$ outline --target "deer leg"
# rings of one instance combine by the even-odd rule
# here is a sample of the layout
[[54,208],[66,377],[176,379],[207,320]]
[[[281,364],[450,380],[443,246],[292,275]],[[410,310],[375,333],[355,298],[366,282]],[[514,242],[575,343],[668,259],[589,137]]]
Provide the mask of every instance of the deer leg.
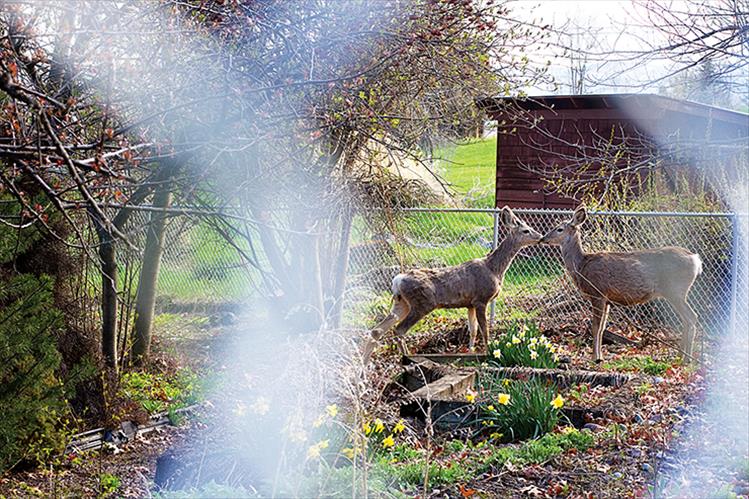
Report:
[[476,308],[470,307],[468,309],[468,319],[469,341],[469,350],[472,351],[474,350],[478,324],[477,325]]
[[399,340],[399,346],[402,355],[408,355],[409,353],[404,340],[405,333],[431,310],[421,310],[412,308],[402,322],[400,322],[396,328],[395,333]]
[[364,363],[368,363],[370,356],[378,341],[396,322],[401,321],[405,318],[410,310],[409,304],[402,298],[395,297],[393,305],[390,314],[382,321],[371,330],[371,337],[365,346],[362,352]]
[[482,339],[484,350],[484,352],[488,352],[489,333],[487,321],[486,316],[486,305],[481,305],[476,307],[476,313],[477,315],[479,328],[481,332]]
[[591,334],[593,338],[594,359],[597,364],[603,360],[602,351],[602,340],[606,319],[608,315],[608,309],[609,305],[605,299],[591,300],[593,312],[593,318],[591,328]]
[[686,362],[692,362],[693,344],[698,316],[687,302],[685,298],[671,301],[671,303],[681,320],[683,325],[682,340],[682,356]]

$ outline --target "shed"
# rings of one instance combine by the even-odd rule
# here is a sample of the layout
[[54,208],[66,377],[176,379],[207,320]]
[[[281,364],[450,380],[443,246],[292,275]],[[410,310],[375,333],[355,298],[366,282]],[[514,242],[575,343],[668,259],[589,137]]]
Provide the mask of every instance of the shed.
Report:
[[[495,199],[496,206],[567,209],[576,206],[578,201],[545,191],[544,179],[532,166],[559,171],[578,167],[581,158],[589,151],[600,147],[602,141],[617,145],[626,140],[629,153],[636,157],[645,158],[653,155],[653,148],[664,149],[678,141],[699,148],[701,144],[713,146],[725,145],[726,154],[733,154],[738,148],[746,151],[749,146],[749,114],[653,94],[602,94],[598,95],[558,95],[521,98],[501,97],[478,100],[478,105],[486,111],[490,118],[498,121]],[[689,167],[690,159],[674,158],[672,167]]]

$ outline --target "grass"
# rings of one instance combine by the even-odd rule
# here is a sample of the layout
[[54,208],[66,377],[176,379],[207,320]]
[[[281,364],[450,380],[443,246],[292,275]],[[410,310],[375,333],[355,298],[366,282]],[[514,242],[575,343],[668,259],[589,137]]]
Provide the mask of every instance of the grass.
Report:
[[[467,482],[482,474],[502,468],[507,463],[517,466],[543,464],[574,448],[582,452],[594,445],[596,437],[591,433],[566,427],[564,432],[547,434],[542,437],[517,444],[499,445],[490,441],[475,443],[456,439],[438,443],[436,452],[406,444],[398,445],[389,450],[380,452],[372,459],[368,473],[369,491],[381,492],[385,496],[411,496],[424,485],[425,471],[428,471],[428,488],[456,486]],[[363,491],[355,489],[354,466],[322,466],[317,473],[303,478],[307,485],[302,489],[308,495],[322,497],[338,496],[342,497],[363,495]],[[361,482],[361,468],[357,472]]]
[[[173,375],[169,376],[138,371],[123,373],[121,380],[121,389],[126,396],[139,403],[150,414],[168,410],[170,411],[196,403],[203,398],[205,380],[199,378],[197,374],[187,368],[183,368]],[[177,418],[176,412],[173,417]]]
[[674,364],[664,361],[657,361],[648,356],[636,356],[634,357],[623,357],[603,364],[602,368],[609,370],[620,371],[641,372],[655,376],[662,376]]
[[438,170],[453,187],[458,194],[462,195],[466,204],[472,207],[490,208],[494,206],[494,195],[496,168],[496,156],[497,138],[473,140],[465,143],[440,149],[435,153],[435,157],[444,158],[438,165]]

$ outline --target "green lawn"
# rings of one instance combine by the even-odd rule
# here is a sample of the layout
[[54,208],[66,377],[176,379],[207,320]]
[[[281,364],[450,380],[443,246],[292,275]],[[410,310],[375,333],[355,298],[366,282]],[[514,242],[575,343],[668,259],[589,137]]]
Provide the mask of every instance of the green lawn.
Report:
[[495,170],[497,139],[493,137],[488,139],[478,139],[454,146],[442,148],[435,152],[435,157],[444,159],[438,163],[438,170],[464,200],[465,204],[471,207],[492,208],[494,204]]

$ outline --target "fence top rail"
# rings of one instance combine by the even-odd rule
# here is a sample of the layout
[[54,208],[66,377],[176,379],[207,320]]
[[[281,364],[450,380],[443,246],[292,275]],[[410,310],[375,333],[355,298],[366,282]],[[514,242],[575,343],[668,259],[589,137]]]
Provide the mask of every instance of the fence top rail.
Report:
[[[678,212],[628,211],[590,211],[590,215],[623,216],[668,217],[718,218],[731,218],[737,215],[732,212]],[[415,208],[404,208],[399,211],[406,212],[425,213],[432,212],[459,213],[480,213],[493,214],[498,213],[502,210],[498,208],[427,208],[417,207]],[[567,215],[572,214],[575,210],[549,209],[517,208],[512,210],[519,214],[544,214]]]

